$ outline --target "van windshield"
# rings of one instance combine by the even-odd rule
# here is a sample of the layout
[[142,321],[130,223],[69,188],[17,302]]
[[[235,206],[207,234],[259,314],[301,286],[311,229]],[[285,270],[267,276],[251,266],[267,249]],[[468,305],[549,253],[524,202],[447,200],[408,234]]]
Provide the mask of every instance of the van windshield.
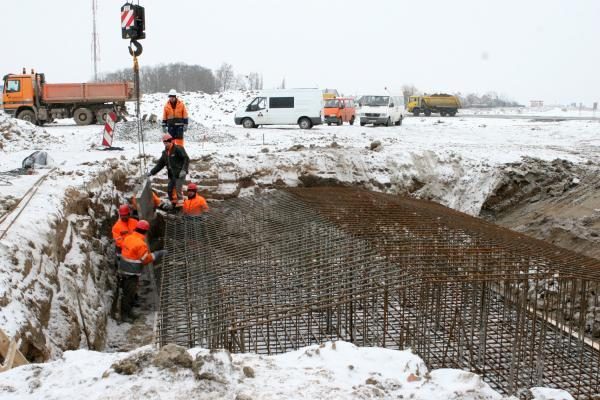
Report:
[[339,107],[339,101],[335,99],[329,99],[331,100],[326,100],[324,106],[326,108],[335,108]]
[[389,96],[363,96],[361,99],[361,104],[367,106],[388,106],[389,100]]

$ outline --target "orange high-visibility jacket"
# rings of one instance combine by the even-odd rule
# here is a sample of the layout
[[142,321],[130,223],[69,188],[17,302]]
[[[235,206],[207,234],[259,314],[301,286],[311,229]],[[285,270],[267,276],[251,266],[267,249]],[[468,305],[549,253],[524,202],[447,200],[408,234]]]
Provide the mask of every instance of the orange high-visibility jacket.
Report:
[[[158,208],[159,204],[160,206],[161,201],[157,194],[153,191],[152,192],[152,200],[154,209]],[[133,196],[131,200],[132,206],[133,208],[137,209],[137,200],[135,196]]]
[[208,205],[205,199],[201,195],[196,195],[194,198],[185,200],[183,206],[183,211],[184,215],[196,216],[200,215],[204,212],[208,211],[209,209]]
[[123,243],[121,258],[119,265],[119,271],[124,274],[137,275],[141,274],[143,265],[146,265],[154,261],[154,256],[150,251],[147,244],[146,245],[145,235],[135,231],[126,237]]
[[119,218],[112,228],[112,234],[114,241],[115,239],[115,244],[117,248],[121,248],[124,240],[126,236],[133,232],[135,228],[138,221],[137,219],[130,217],[127,222],[126,222]]
[[168,131],[175,141],[183,139],[183,127],[188,125],[188,113],[185,104],[180,100],[178,98],[174,107],[169,100],[167,101],[164,107],[163,114],[163,125],[168,127]]

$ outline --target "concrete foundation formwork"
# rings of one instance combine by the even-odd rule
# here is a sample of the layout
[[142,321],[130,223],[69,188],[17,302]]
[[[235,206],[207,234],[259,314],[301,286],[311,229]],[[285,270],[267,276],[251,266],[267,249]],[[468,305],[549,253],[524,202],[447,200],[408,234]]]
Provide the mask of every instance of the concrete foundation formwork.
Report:
[[361,346],[380,346],[396,349],[412,348],[433,368],[464,368],[480,374],[495,388],[510,395],[535,385],[562,388],[583,399],[600,392],[600,348],[592,337],[600,292],[600,262],[525,236],[430,202],[348,188],[326,188],[283,190],[252,197],[229,200],[213,207],[207,216],[178,218],[167,222],[166,243],[169,253],[160,270],[159,344],[175,343],[189,347],[225,348],[233,352],[280,353],[328,340],[346,340]]

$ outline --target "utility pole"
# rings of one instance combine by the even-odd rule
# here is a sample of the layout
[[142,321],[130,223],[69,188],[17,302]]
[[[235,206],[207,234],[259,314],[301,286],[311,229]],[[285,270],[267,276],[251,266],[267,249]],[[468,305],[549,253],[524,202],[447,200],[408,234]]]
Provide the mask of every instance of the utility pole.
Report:
[[93,18],[92,41],[92,56],[94,77],[94,81],[98,82],[98,63],[99,43],[97,31],[96,26],[97,4],[97,0],[92,0],[92,14]]

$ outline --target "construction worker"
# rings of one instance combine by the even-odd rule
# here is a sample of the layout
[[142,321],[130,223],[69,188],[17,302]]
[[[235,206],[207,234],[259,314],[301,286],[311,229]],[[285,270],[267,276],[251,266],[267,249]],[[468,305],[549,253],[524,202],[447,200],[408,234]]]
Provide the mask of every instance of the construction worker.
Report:
[[206,200],[201,196],[197,194],[197,185],[193,183],[189,183],[187,189],[187,198],[184,202],[183,207],[183,211],[184,215],[193,216],[198,216],[205,212],[209,210]]
[[173,207],[182,207],[184,201],[182,192],[183,186],[189,165],[189,158],[184,148],[174,143],[171,134],[165,134],[163,137],[163,143],[165,148],[162,153],[161,157],[156,165],[151,171],[147,173],[148,177],[153,176],[166,166],[169,180],[167,188],[167,192]]
[[129,216],[131,212],[130,207],[126,204],[124,204],[119,207],[118,214],[119,212],[119,218],[113,226],[112,229],[112,235],[115,242],[115,250],[117,257],[117,263],[122,251],[122,245],[124,240],[126,236],[133,232],[137,224],[138,220]]
[[146,235],[150,227],[149,223],[145,220],[140,220],[132,233],[125,237],[122,246],[121,258],[119,263],[120,285],[122,293],[121,300],[121,320],[128,322],[132,322],[136,317],[132,311],[134,301],[137,290],[138,280],[144,266],[158,261],[167,254],[167,250],[161,250],[151,253],[146,242]]
[[168,96],[168,100],[164,107],[162,124],[163,128],[163,133],[168,133],[173,137],[173,141],[180,146],[184,146],[184,140],[183,136],[188,127],[188,113],[185,105],[181,100],[177,98],[177,93],[174,89],[170,89]]

